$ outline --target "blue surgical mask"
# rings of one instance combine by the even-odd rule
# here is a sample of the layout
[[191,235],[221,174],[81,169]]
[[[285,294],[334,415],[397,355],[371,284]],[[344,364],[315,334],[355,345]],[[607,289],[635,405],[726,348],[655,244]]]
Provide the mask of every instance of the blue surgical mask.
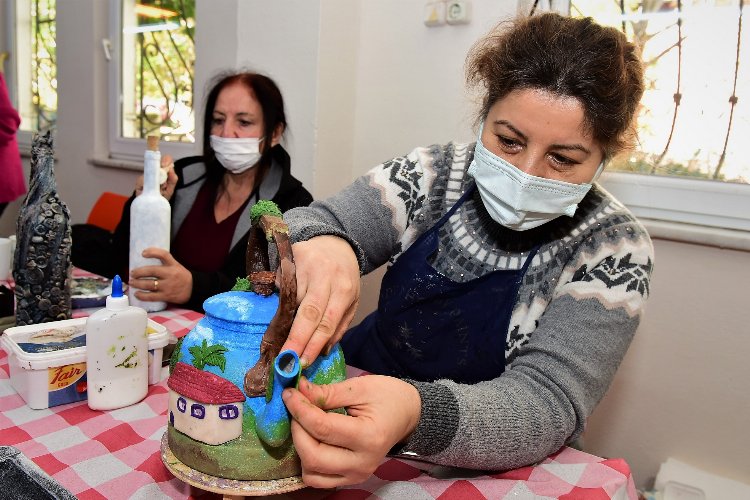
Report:
[[[467,173],[474,178],[484,205],[493,220],[510,229],[520,231],[531,229],[550,221],[562,215],[573,216],[579,203],[591,188],[591,183],[576,184],[534,176],[523,172],[485,148],[481,140],[481,129],[475,150],[474,158]],[[603,168],[602,162],[591,182],[597,179]]]

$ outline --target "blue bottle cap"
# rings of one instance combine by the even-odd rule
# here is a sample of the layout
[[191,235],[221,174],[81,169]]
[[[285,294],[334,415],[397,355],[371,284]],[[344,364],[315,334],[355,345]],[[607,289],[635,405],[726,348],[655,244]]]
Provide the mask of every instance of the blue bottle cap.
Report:
[[115,275],[111,283],[112,287],[111,297],[119,298],[123,296],[123,291],[122,280],[119,275]]

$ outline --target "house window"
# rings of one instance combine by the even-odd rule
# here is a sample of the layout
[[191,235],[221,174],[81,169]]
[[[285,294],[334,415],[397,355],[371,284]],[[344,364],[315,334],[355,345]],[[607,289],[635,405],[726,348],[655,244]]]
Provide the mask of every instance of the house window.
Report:
[[750,163],[747,158],[745,142],[750,135],[750,107],[742,103],[750,86],[750,30],[742,28],[744,0],[682,0],[601,2],[597,0],[570,0],[570,15],[577,17],[590,16],[600,23],[616,27],[638,44],[645,66],[646,89],[637,118],[638,143],[636,149],[611,161],[601,182],[640,217],[750,231]]
[[55,129],[57,114],[57,78],[56,17],[56,0],[16,0],[8,3],[5,7],[8,21],[2,28],[8,32],[12,50],[8,52],[8,59],[4,61],[4,69],[12,98],[21,118],[19,140],[20,144],[30,144],[33,132]]
[[185,398],[181,397],[180,396],[177,400],[177,408],[180,412],[184,413],[186,410],[186,402]]
[[204,419],[205,417],[205,408],[202,404],[195,403],[191,405],[191,416],[198,419]]
[[239,417],[239,411],[235,405],[222,405],[219,409],[219,415],[220,419],[226,420],[235,419]]
[[110,155],[114,157],[132,158],[142,156],[146,136],[157,135],[162,139],[161,151],[183,157],[195,141],[195,123],[193,106],[195,51],[195,0],[120,0],[112,18],[111,53],[115,59],[110,67],[112,103],[110,122]]

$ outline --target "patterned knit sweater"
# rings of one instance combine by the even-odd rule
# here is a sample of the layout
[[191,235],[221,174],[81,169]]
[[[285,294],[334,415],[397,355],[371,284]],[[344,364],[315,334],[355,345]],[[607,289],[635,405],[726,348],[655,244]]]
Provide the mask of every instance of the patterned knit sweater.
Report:
[[[562,216],[537,228],[519,232],[510,230],[490,219],[477,190],[441,228],[439,250],[431,263],[437,271],[456,281],[467,281],[498,269],[520,269],[530,249],[542,245],[525,275],[511,318],[506,346],[506,370],[497,378],[471,385],[444,380],[412,382],[422,397],[420,423],[404,448],[432,462],[459,467],[490,470],[504,470],[534,464],[582,434],[586,420],[607,389],[637,329],[647,296],[653,261],[653,248],[647,232],[627,209],[596,183],[579,205],[574,217]],[[328,233],[348,239],[356,252],[363,275],[395,259],[452,207],[473,179],[466,173],[473,158],[474,144],[450,144],[421,148],[377,166],[334,197],[285,213],[293,242]]]

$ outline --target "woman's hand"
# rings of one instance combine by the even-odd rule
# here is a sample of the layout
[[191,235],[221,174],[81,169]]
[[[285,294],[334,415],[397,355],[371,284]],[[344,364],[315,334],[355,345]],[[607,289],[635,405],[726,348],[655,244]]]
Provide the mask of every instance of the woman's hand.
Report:
[[355,253],[347,241],[335,236],[318,236],[307,241],[296,243],[292,246],[296,267],[298,310],[287,339],[281,350],[292,349],[299,354],[302,366],[309,366],[317,357],[321,351],[328,352],[342,337],[354,316],[360,295],[360,280],[359,269]]
[[[421,411],[421,399],[415,387],[399,379],[383,376],[365,375],[334,384],[318,386],[301,377],[298,389],[285,389],[283,399],[292,417],[291,430],[295,448],[301,459],[303,480],[306,485],[318,488],[329,488],[363,482],[374,472],[390,449],[396,444],[404,441],[412,434],[418,423]],[[346,406],[347,415],[323,411]]]
[[162,260],[162,265],[140,267],[132,270],[130,276],[129,285],[139,289],[135,294],[136,298],[143,301],[162,301],[177,304],[184,304],[190,299],[192,292],[192,273],[174,259],[172,255],[166,250],[154,247],[149,247],[144,250],[142,255],[147,258],[156,258]]
[[[161,169],[166,172],[167,176],[166,181],[160,185],[161,194],[168,200],[170,200],[174,192],[178,178],[174,170],[174,165],[172,157],[169,155],[165,155],[161,157]],[[137,178],[135,188],[136,196],[138,196],[142,193],[144,180],[143,174]]]

